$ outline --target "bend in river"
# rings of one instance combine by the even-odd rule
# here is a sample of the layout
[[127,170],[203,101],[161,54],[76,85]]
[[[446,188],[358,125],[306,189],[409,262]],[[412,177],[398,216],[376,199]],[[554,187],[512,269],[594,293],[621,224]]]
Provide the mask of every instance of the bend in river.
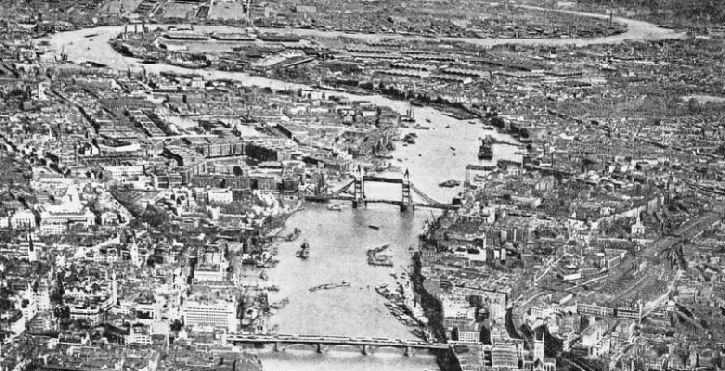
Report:
[[[271,301],[289,296],[290,304],[272,317],[271,324],[279,324],[279,332],[291,334],[316,334],[370,337],[413,338],[408,328],[389,315],[381,298],[372,288],[382,282],[393,283],[390,273],[403,271],[410,263],[409,246],[416,244],[418,234],[431,212],[420,208],[413,214],[401,214],[397,207],[386,205],[375,205],[355,210],[348,207],[340,211],[330,211],[319,205],[308,205],[305,210],[292,216],[288,221],[287,229],[298,227],[304,231],[297,243],[280,244],[280,265],[270,271],[270,278],[282,287]],[[508,136],[485,131],[479,126],[455,119],[429,107],[416,108],[416,118],[430,120],[430,130],[405,129],[418,133],[417,145],[398,148],[394,153],[393,164],[410,170],[411,178],[416,187],[434,199],[448,203],[459,190],[437,186],[443,180],[464,178],[466,165],[482,163],[477,158],[478,138],[490,134],[512,141]],[[306,369],[323,370],[361,370],[375,368],[382,370],[405,370],[438,369],[434,358],[423,356],[404,358],[399,354],[376,355],[368,358],[354,353],[335,352],[326,356],[304,350],[279,353],[260,351],[266,370]],[[122,71],[139,64],[137,60],[120,55],[108,44],[124,27],[98,27],[55,34],[51,38],[51,46],[57,54],[64,52],[72,62],[94,61]],[[628,24],[628,31],[621,35],[594,39],[448,39],[486,45],[504,44],[581,45],[615,43],[628,39],[656,39],[679,38],[681,34],[644,22],[615,18],[616,22]],[[165,64],[143,65],[148,72],[198,73],[208,79],[232,79],[249,86],[253,85],[278,89],[310,87],[241,73],[203,70],[197,71]],[[366,264],[365,249],[385,243],[393,244],[394,268],[371,267]],[[366,193],[375,198],[400,199],[400,186],[366,184]],[[388,106],[403,114],[408,109],[408,103],[374,95],[361,96],[333,93]],[[313,30],[294,30],[300,34],[333,37],[344,35],[361,39],[403,37],[399,35],[346,34]],[[297,245],[306,238],[312,247],[311,258],[303,262],[294,256]],[[351,282],[351,287],[311,292],[307,289],[318,284],[343,281]],[[498,145],[493,159],[519,157],[514,146]],[[380,226],[379,230],[370,229],[369,225]],[[587,15],[602,18],[605,15]],[[349,357],[357,357],[353,363]]]

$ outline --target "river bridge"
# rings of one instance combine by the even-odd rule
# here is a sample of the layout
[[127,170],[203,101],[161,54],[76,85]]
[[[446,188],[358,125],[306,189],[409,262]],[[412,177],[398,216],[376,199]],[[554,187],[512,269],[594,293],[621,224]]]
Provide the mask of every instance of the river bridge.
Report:
[[[383,203],[387,204],[398,205],[402,212],[411,211],[416,207],[422,207],[442,209],[457,209],[460,205],[448,204],[436,201],[415,187],[411,180],[407,169],[402,178],[389,178],[371,175],[363,175],[359,168],[353,175],[353,180],[332,193],[314,195],[308,198],[327,201],[332,200],[351,201],[353,209],[372,203]],[[401,184],[401,200],[375,199],[367,198],[365,194],[365,183],[371,182],[397,184]],[[414,193],[424,202],[414,202],[413,197]]]
[[338,346],[348,346],[358,348],[363,355],[372,355],[377,349],[384,348],[402,349],[403,355],[410,357],[414,355],[415,350],[445,350],[449,349],[449,345],[440,343],[430,343],[421,341],[377,338],[355,338],[339,336],[277,335],[242,335],[232,334],[226,336],[226,342],[230,344],[245,344],[264,345],[269,344],[273,345],[275,351],[282,352],[288,345],[308,345],[318,353],[326,353],[331,347]]

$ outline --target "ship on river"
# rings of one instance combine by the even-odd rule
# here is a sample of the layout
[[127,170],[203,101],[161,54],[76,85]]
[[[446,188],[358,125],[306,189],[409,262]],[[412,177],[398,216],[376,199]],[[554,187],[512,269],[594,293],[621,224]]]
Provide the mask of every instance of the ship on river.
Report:
[[269,304],[270,307],[274,309],[281,309],[285,307],[285,306],[289,304],[289,298],[286,297],[279,302]]
[[309,257],[310,252],[310,248],[309,243],[306,241],[301,244],[301,245],[299,250],[297,251],[296,256],[300,258],[305,259]]
[[392,256],[383,254],[391,245],[387,244],[380,247],[375,248],[367,250],[367,256],[368,264],[374,266],[394,267]]
[[325,290],[343,287],[349,287],[351,283],[344,281],[338,284],[336,283],[328,283],[316,286],[309,289],[310,292],[312,292],[320,290]]
[[493,158],[493,144],[495,143],[495,139],[489,135],[482,139],[481,140],[481,144],[479,148],[479,152],[478,155],[479,159],[483,159],[490,160]]

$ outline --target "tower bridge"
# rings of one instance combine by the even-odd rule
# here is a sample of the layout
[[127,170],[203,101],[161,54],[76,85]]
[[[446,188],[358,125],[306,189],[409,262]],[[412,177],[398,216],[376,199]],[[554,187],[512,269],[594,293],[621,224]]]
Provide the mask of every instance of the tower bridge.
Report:
[[[433,199],[415,187],[410,178],[409,173],[407,169],[402,178],[390,178],[368,175],[363,175],[361,170],[359,169],[354,173],[352,181],[331,193],[316,195],[315,198],[321,200],[338,200],[351,201],[353,209],[371,203],[385,203],[399,206],[402,212],[411,211],[416,207],[423,207],[443,209],[457,209],[457,205],[441,203]],[[371,182],[378,183],[401,184],[401,200],[374,199],[366,197],[365,192],[365,184]],[[413,195],[417,195],[424,202],[414,202]]]
[[363,355],[369,355],[374,353],[377,349],[384,348],[393,348],[402,350],[404,356],[413,356],[416,350],[445,350],[450,348],[448,344],[422,342],[424,341],[375,338],[354,338],[338,336],[274,335],[239,335],[234,334],[226,336],[226,342],[230,344],[248,344],[261,345],[270,344],[274,347],[274,351],[283,352],[288,345],[308,345],[314,350],[319,353],[324,353],[333,347],[338,346],[350,346],[358,348]]

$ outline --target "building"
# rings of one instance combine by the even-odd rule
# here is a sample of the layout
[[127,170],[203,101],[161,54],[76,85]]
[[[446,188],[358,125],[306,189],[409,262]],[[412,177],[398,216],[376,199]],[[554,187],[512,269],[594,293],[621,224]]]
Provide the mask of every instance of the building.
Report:
[[582,315],[588,314],[600,316],[614,316],[614,308],[602,306],[600,306],[593,304],[578,304],[577,309],[579,314],[584,314]]
[[140,323],[130,325],[129,334],[124,337],[125,344],[129,345],[133,344],[140,345],[152,345],[152,340],[150,331],[149,327]]
[[184,324],[187,326],[211,327],[225,331],[231,332],[235,332],[237,328],[237,322],[236,313],[237,307],[236,298],[229,301],[221,300],[211,301],[213,300],[188,300],[183,303],[180,310]]
[[95,215],[86,207],[81,204],[78,192],[75,186],[70,186],[67,191],[60,205],[44,205],[39,207],[40,215],[40,232],[46,234],[62,234],[70,227],[77,225],[88,227],[95,224]]
[[70,319],[75,320],[87,320],[93,325],[100,323],[103,316],[103,311],[100,305],[89,305],[81,304],[79,305],[69,305],[70,315]]
[[213,189],[207,191],[207,202],[210,204],[228,204],[233,202],[233,193],[231,189]]
[[545,333],[542,331],[534,334],[534,348],[531,356],[524,360],[523,369],[534,371],[556,371],[556,358],[545,358]]
[[115,180],[123,181],[123,180],[136,178],[144,174],[144,167],[139,165],[133,166],[104,166],[103,171],[104,176]]
[[36,218],[34,213],[28,210],[19,210],[13,214],[10,219],[10,226],[14,229],[32,229],[36,227]]
[[520,342],[512,341],[495,341],[491,348],[491,366],[495,368],[502,368],[519,369],[520,367],[519,363],[522,357],[522,347]]

